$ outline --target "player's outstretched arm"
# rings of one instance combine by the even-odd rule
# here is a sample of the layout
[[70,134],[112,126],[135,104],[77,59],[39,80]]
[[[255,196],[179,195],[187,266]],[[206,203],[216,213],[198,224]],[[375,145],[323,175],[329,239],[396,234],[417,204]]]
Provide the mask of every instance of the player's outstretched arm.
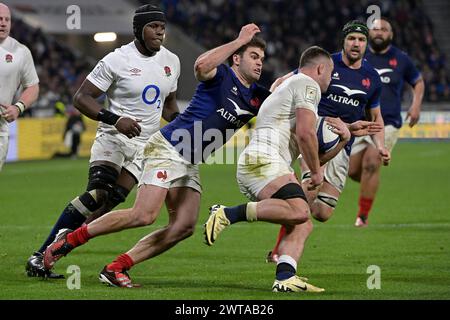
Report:
[[382,124],[375,122],[360,120],[359,120],[347,125],[350,132],[353,136],[358,137],[368,135],[372,135],[381,131],[385,128]]
[[257,33],[261,31],[258,26],[252,23],[242,27],[238,37],[234,40],[228,43],[210,50],[204,53],[198,57],[194,65],[194,69],[195,77],[200,81],[206,81],[212,79],[215,75],[217,71],[217,67],[242,46],[248,43],[253,37]]
[[88,80],[86,79],[75,94],[73,99],[75,107],[83,114],[93,120],[101,121],[108,124],[115,126],[118,131],[131,139],[132,138],[140,135],[141,129],[138,123],[139,120],[135,120],[127,117],[121,117],[103,108],[96,100],[101,95],[105,93]]

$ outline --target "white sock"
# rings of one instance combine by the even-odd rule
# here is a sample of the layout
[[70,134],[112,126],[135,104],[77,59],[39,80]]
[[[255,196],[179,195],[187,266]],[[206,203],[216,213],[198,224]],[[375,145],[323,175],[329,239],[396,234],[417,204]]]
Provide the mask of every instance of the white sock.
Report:
[[278,260],[278,261],[277,265],[282,263],[286,263],[290,265],[297,271],[297,263],[291,256],[287,255],[281,255]]

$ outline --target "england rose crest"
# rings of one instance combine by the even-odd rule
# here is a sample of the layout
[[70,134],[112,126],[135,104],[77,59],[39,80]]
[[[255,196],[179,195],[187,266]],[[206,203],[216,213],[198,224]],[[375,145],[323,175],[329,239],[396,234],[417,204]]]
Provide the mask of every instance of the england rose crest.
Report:
[[165,73],[167,77],[171,76],[171,70],[169,66],[165,66],[164,69]]

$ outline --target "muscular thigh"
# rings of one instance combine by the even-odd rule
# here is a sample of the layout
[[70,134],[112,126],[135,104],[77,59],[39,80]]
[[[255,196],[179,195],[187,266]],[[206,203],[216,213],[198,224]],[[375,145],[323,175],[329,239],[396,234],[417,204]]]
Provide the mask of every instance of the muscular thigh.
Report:
[[287,174],[279,177],[273,180],[269,183],[257,194],[258,200],[268,199],[271,198],[274,193],[284,186],[290,183],[296,183],[300,185],[294,173],[291,174]]
[[359,178],[361,173],[362,160],[366,151],[366,149],[364,149],[359,152],[354,154],[353,151],[351,154],[349,164],[349,170],[348,175],[353,178]]
[[155,217],[158,215],[164,203],[168,190],[164,188],[158,186],[150,185],[143,185],[139,187],[136,198],[134,206],[134,211],[142,213],[150,214]]
[[123,168],[122,169],[118,178],[116,184],[128,190],[129,191],[137,184],[137,180],[135,176],[127,170]]
[[381,158],[378,151],[375,147],[371,146],[366,149],[366,150],[363,156],[362,161],[362,168],[366,170],[369,169],[373,170],[381,166]]
[[166,199],[166,203],[167,209],[169,213],[169,224],[177,224],[190,226],[194,226],[196,223],[198,218],[201,198],[201,193],[194,189],[189,187],[175,187],[169,189]]

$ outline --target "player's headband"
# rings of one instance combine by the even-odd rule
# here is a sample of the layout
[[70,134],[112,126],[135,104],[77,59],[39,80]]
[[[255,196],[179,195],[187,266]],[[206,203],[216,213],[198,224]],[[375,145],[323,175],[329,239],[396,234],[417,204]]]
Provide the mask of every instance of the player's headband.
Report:
[[156,11],[142,12],[136,12],[134,16],[133,23],[133,28],[137,27],[142,26],[142,27],[151,22],[155,21],[159,21],[166,22],[166,18],[164,12],[163,12],[158,9],[154,10]]
[[356,20],[348,22],[343,28],[342,31],[344,38],[349,34],[354,32],[363,34],[364,35],[368,38],[369,32],[369,30],[367,26],[362,22]]
[[143,30],[146,25],[154,21],[166,22],[166,17],[163,11],[159,7],[152,5],[145,5],[138,8],[135,12],[133,20],[133,31],[136,38],[142,45],[147,50],[143,37]]

